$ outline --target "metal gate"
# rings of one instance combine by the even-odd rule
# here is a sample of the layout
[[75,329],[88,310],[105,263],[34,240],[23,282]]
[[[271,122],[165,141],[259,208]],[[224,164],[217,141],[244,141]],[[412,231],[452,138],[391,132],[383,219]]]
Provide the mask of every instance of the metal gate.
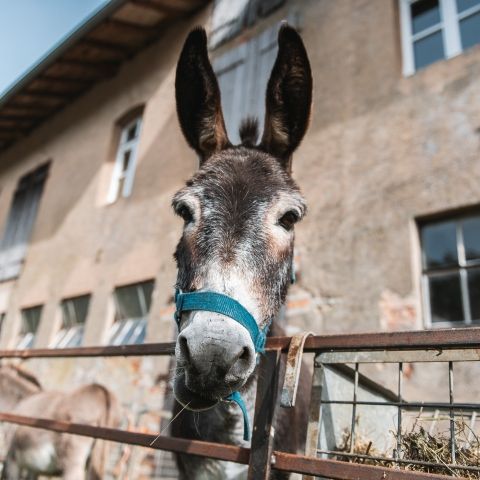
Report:
[[[480,328],[467,329],[319,336],[275,337],[268,340],[265,354],[261,358],[251,448],[147,434],[16,415],[9,413],[0,413],[0,421],[80,435],[133,445],[218,459],[248,465],[248,479],[268,479],[272,470],[304,474],[304,479],[319,478],[345,480],[409,480],[455,478],[480,478],[480,468],[476,465],[465,465],[462,459],[465,443],[457,438],[456,422],[461,418],[468,417],[473,432],[480,405],[479,401],[455,402],[454,373],[458,362],[480,362]],[[295,397],[302,352],[314,354],[313,379],[305,455],[297,455],[274,450],[274,431],[272,427],[278,408],[291,408]],[[405,433],[402,429],[408,412],[417,411],[418,415],[430,415],[433,422],[446,417],[449,427],[448,461],[426,461],[409,458],[405,446]],[[0,350],[0,358],[39,358],[149,356],[171,355],[174,351],[174,343],[149,344],[108,347],[89,347],[60,349]],[[396,421],[395,444],[390,455],[378,455],[370,451],[358,452],[355,447],[358,430],[357,420],[360,409],[373,408],[394,408]],[[445,380],[448,391],[448,401],[406,401],[403,391],[407,365],[445,364],[448,372]],[[327,413],[336,405],[351,408],[350,425],[345,445],[331,449],[322,444],[322,431],[328,430]],[[362,367],[374,364],[389,365],[395,368],[396,393],[372,381],[361,372]],[[345,379],[351,379],[350,398],[325,398],[327,373],[332,367]],[[381,392],[382,399],[362,399],[362,387],[366,385]],[[442,473],[427,473],[411,470],[418,467],[426,471]],[[419,391],[429,391],[427,386]]]

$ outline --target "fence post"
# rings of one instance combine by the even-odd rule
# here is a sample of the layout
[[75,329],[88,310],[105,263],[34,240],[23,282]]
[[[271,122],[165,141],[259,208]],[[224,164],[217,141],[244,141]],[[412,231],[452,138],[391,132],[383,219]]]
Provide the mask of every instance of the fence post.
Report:
[[268,351],[261,358],[257,376],[258,380],[255,407],[255,412],[248,473],[248,480],[266,480],[270,478],[271,462],[271,457],[273,449],[274,431],[272,425],[275,420],[275,415],[277,407],[277,400],[284,382],[279,380],[283,378],[285,367],[285,355],[282,355],[281,350],[275,350],[273,351]]

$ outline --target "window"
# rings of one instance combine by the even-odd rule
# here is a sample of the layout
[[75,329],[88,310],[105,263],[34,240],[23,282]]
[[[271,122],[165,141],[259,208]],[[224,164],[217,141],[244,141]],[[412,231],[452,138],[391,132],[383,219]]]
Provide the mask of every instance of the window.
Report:
[[244,28],[252,26],[257,22],[259,18],[265,17],[285,3],[286,0],[215,0],[211,22],[210,47],[214,48],[238,35]]
[[90,301],[90,295],[85,295],[67,299],[61,301],[62,326],[54,341],[53,346],[57,348],[73,347],[77,347],[81,345],[83,339],[84,329]]
[[248,116],[258,117],[260,129],[262,129],[265,112],[265,95],[268,79],[277,54],[277,38],[278,26],[274,26],[248,41],[228,51],[213,61],[213,67],[217,76],[221,93],[222,107],[226,126],[230,140],[236,145],[240,140],[238,131],[241,120]]
[[434,326],[464,326],[480,322],[480,214],[424,224],[420,231],[422,249],[423,287],[425,311],[427,315],[428,323]]
[[0,281],[16,278],[20,273],[24,258],[26,254],[27,246],[36,217],[44,185],[48,172],[48,164],[38,168],[32,172],[22,177],[18,183],[10,208],[3,236],[0,242]]
[[452,57],[480,42],[480,0],[400,0],[400,6],[402,29],[403,65],[404,75],[412,75],[415,71],[439,60]]
[[107,200],[110,203],[115,202],[119,196],[127,197],[130,196],[132,191],[136,165],[136,159],[142,121],[141,116],[137,116],[122,126],[110,187]]
[[32,348],[34,343],[35,337],[39,326],[41,314],[43,306],[37,306],[29,308],[22,309],[21,314],[21,319],[22,323],[19,344],[18,342],[17,349],[23,349]]
[[131,285],[116,288],[114,292],[115,312],[115,321],[111,329],[109,342],[111,345],[132,344],[139,344],[144,342],[146,334],[147,317],[150,309],[152,292],[153,293],[154,281],[148,281]]

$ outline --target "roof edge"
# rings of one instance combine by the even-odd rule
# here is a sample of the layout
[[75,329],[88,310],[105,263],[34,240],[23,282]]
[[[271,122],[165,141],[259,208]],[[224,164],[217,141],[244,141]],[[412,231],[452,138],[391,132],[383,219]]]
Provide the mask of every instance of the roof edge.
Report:
[[77,28],[70,33],[63,37],[56,43],[28,70],[0,97],[0,109],[17,93],[32,80],[36,77],[37,74],[51,64],[69,48],[71,44],[78,40],[86,33],[91,30],[102,21],[118,9],[123,4],[129,0],[110,0],[105,5],[98,8]]

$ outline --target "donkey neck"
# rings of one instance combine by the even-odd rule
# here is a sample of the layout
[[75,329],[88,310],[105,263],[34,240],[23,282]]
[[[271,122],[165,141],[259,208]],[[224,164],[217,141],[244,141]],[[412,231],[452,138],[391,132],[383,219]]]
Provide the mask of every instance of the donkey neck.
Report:
[[24,398],[32,395],[43,390],[34,376],[15,367],[8,366],[0,368],[0,405],[4,409],[11,408]]

